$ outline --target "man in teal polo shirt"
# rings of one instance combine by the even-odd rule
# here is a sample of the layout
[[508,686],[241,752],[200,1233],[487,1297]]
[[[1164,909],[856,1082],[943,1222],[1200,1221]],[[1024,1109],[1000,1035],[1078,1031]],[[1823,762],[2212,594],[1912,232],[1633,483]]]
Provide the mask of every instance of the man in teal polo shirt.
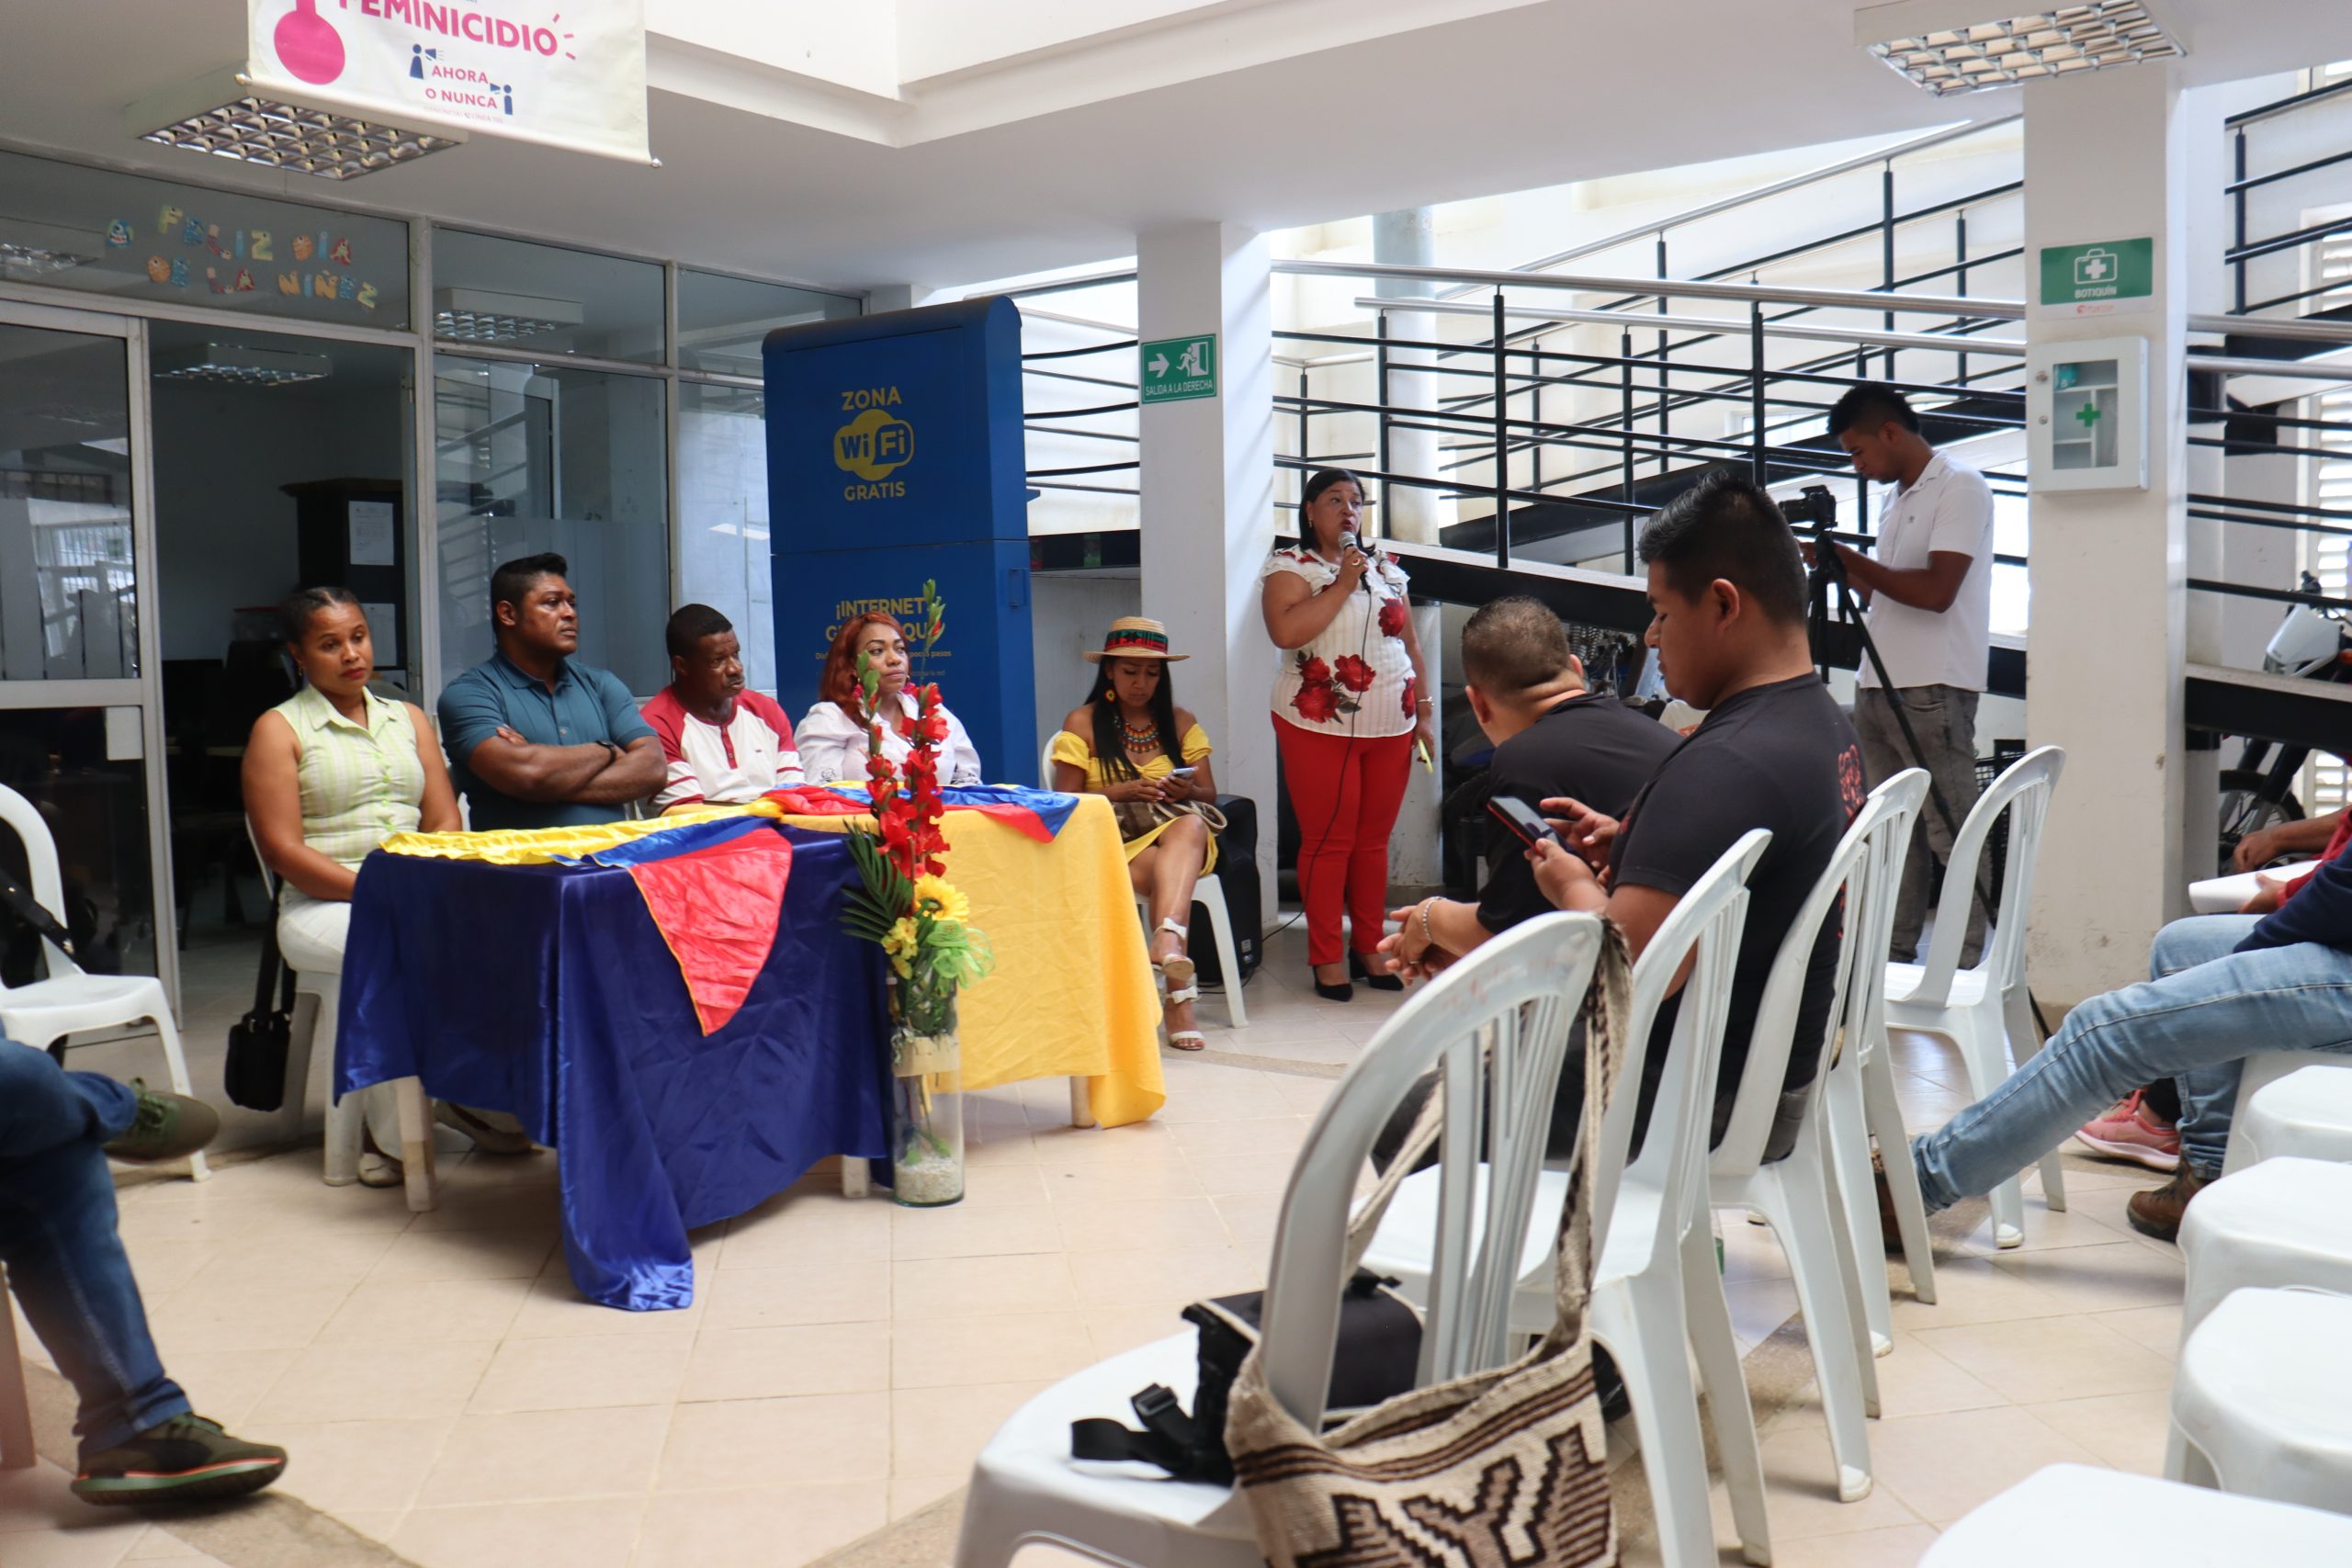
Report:
[[579,641],[578,610],[563,556],[547,552],[498,566],[490,581],[496,650],[491,659],[454,679],[439,696],[438,714],[455,783],[468,799],[470,827],[479,830],[549,828],[606,822],[625,816],[628,803],[654,795],[663,783],[665,764],[657,735],[640,717],[636,701],[616,676],[572,659]]

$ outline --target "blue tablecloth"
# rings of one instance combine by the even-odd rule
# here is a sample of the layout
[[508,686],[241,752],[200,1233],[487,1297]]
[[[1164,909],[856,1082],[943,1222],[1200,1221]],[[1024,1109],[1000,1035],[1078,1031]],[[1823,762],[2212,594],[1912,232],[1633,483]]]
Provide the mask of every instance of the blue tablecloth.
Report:
[[686,1230],[749,1211],[829,1155],[882,1157],[887,1154],[887,1013],[880,948],[848,937],[840,925],[842,888],[856,874],[841,836],[781,829],[795,847],[775,945],[739,1013],[713,1035],[701,1033],[682,975],[628,871],[587,866],[500,864],[373,854],[359,874],[344,967],[336,1055],[337,1093],[413,1075],[431,1096],[514,1114],[535,1139],[558,1150],[565,1245],[574,1281],[590,1300],[637,1311],[687,1306],[695,1288]]

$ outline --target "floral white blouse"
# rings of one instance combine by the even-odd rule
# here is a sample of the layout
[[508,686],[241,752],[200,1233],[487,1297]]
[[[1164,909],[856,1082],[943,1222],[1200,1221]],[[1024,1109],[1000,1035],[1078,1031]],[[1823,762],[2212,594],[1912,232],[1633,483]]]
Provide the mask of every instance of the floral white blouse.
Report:
[[[1347,599],[1326,629],[1304,648],[1282,651],[1283,663],[1274,684],[1272,707],[1276,718],[1319,732],[1374,739],[1412,732],[1416,725],[1417,675],[1404,639],[1409,613],[1407,573],[1384,556]],[[1315,591],[1326,591],[1340,577],[1338,565],[1294,544],[1276,548],[1261,571],[1261,581],[1284,571],[1305,579]]]
[[[862,783],[866,779],[867,733],[865,727],[835,703],[814,704],[795,727],[795,738],[806,779],[813,784]],[[983,783],[980,755],[960,721],[943,705],[948,727],[947,739],[937,748],[940,782],[946,785],[972,785]],[[893,764],[903,764],[912,746],[895,726],[885,725],[882,737],[885,754]],[[911,694],[901,693],[900,701],[910,721],[916,716],[917,701]]]

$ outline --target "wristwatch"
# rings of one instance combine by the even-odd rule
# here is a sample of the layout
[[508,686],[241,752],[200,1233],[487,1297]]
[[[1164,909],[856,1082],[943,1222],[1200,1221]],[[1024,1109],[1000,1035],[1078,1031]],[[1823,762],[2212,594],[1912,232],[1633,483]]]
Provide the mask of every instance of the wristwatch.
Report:
[[620,748],[615,743],[607,739],[601,739],[595,742],[604,747],[608,751],[608,764],[613,761],[616,761],[620,754]]

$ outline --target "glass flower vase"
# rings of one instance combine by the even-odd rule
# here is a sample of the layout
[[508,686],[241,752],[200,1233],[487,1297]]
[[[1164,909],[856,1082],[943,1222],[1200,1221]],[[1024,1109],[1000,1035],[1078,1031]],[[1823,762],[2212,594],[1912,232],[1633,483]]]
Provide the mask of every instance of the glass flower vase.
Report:
[[956,993],[953,986],[938,990],[894,980],[890,987],[891,1154],[893,1199],[903,1206],[933,1208],[960,1201],[965,1190],[959,1043]]

